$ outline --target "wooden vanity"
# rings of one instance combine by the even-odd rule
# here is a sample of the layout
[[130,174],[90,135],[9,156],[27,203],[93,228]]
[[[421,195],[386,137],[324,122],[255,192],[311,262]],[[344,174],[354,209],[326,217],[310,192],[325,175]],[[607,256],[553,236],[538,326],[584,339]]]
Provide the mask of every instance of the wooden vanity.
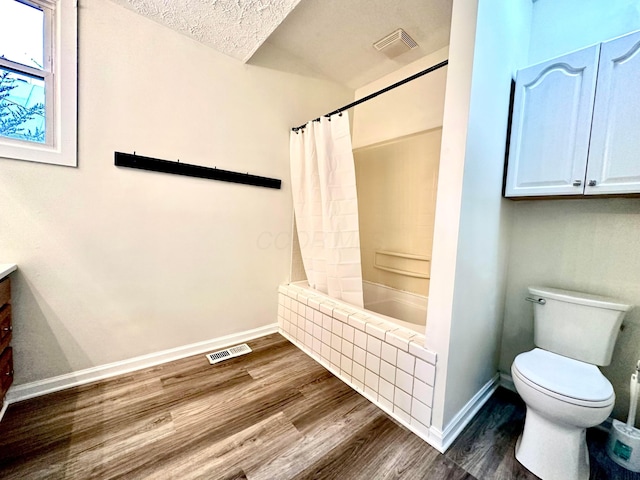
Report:
[[0,264],[0,401],[3,401],[7,392],[13,381],[13,357],[11,345],[13,327],[12,326],[11,287],[11,282],[9,274],[16,269],[14,265],[10,265]]

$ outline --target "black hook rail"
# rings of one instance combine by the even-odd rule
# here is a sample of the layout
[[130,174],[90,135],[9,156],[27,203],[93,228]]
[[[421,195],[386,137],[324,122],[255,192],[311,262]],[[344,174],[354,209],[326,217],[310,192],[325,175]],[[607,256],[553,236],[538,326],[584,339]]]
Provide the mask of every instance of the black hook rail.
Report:
[[276,189],[281,189],[281,180],[273,178],[259,176],[214,168],[200,166],[165,160],[119,152],[115,152],[115,165],[121,167],[125,167],[172,174],[237,183]]

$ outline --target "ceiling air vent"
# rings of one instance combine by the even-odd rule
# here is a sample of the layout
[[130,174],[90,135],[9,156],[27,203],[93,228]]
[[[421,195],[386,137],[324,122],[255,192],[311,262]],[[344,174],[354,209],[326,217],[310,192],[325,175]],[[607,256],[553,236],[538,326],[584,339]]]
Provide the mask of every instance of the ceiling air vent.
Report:
[[374,48],[390,58],[394,58],[418,46],[418,44],[402,29],[398,29],[373,44]]

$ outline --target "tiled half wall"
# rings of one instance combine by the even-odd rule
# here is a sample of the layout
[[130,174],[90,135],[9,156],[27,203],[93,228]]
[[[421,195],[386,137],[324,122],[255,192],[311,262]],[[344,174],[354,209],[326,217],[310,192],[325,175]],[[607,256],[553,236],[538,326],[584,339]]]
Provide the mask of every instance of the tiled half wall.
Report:
[[376,314],[337,301],[316,291],[295,285],[282,285],[279,289],[278,324],[280,333],[331,372],[428,442],[435,375],[436,354],[424,348],[425,337],[412,331],[404,329]]

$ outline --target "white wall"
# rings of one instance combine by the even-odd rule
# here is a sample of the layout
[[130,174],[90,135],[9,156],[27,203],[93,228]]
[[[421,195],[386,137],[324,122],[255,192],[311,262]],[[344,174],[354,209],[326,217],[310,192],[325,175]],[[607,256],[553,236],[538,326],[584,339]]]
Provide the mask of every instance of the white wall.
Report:
[[614,414],[619,418],[626,418],[629,396],[629,378],[640,355],[640,199],[590,199],[580,200],[529,201],[516,204],[514,210],[513,238],[510,253],[504,332],[500,369],[510,373],[510,366],[517,353],[533,349],[533,312],[531,303],[524,301],[529,285],[541,285],[593,293],[619,298],[636,306],[627,316],[614,352],[611,366],[604,368],[603,372],[612,382],[617,396]]
[[450,52],[450,61],[445,104],[441,161],[436,212],[431,287],[427,327],[427,347],[438,352],[433,426],[443,431],[471,398],[494,376],[497,369],[503,313],[510,205],[501,195],[511,81],[514,71],[525,62],[531,7],[529,0],[495,2],[470,0],[459,0],[454,3]]
[[534,64],[629,32],[640,28],[640,3],[636,0],[561,0],[536,0],[533,4],[533,10],[529,56],[529,64]]
[[[500,370],[509,374],[511,364],[516,355],[533,347],[533,315],[531,305],[523,300],[527,286],[537,284],[613,296],[640,306],[640,199],[594,199],[584,200],[563,200],[515,202],[513,206],[513,234],[509,257],[508,283],[500,364]],[[637,1],[621,0],[606,2],[574,0],[555,1],[549,0],[538,0],[534,3],[529,62],[534,63],[635,30],[640,29],[640,5]],[[629,398],[629,377],[640,354],[640,307],[636,307],[625,319],[625,330],[620,334],[611,365],[602,370],[613,384],[617,398],[613,415],[621,419],[626,418]]]
[[[442,126],[447,67],[443,67],[439,69],[355,107],[353,113],[353,128],[352,141],[354,149],[435,128]],[[355,98],[360,99],[448,59],[448,47],[445,47],[356,90]]]
[[[258,66],[244,65],[106,0],[80,1],[79,23],[79,168],[75,169],[0,159],[0,260],[20,264],[14,279],[14,316],[15,384],[20,384],[270,324],[276,319],[278,285],[288,279],[290,244],[280,240],[290,232],[292,214],[288,162],[288,128],[352,100],[353,91],[321,79],[266,67],[271,64],[287,64],[263,51]],[[283,180],[282,191],[114,167],[113,151],[121,151],[279,178]]]

